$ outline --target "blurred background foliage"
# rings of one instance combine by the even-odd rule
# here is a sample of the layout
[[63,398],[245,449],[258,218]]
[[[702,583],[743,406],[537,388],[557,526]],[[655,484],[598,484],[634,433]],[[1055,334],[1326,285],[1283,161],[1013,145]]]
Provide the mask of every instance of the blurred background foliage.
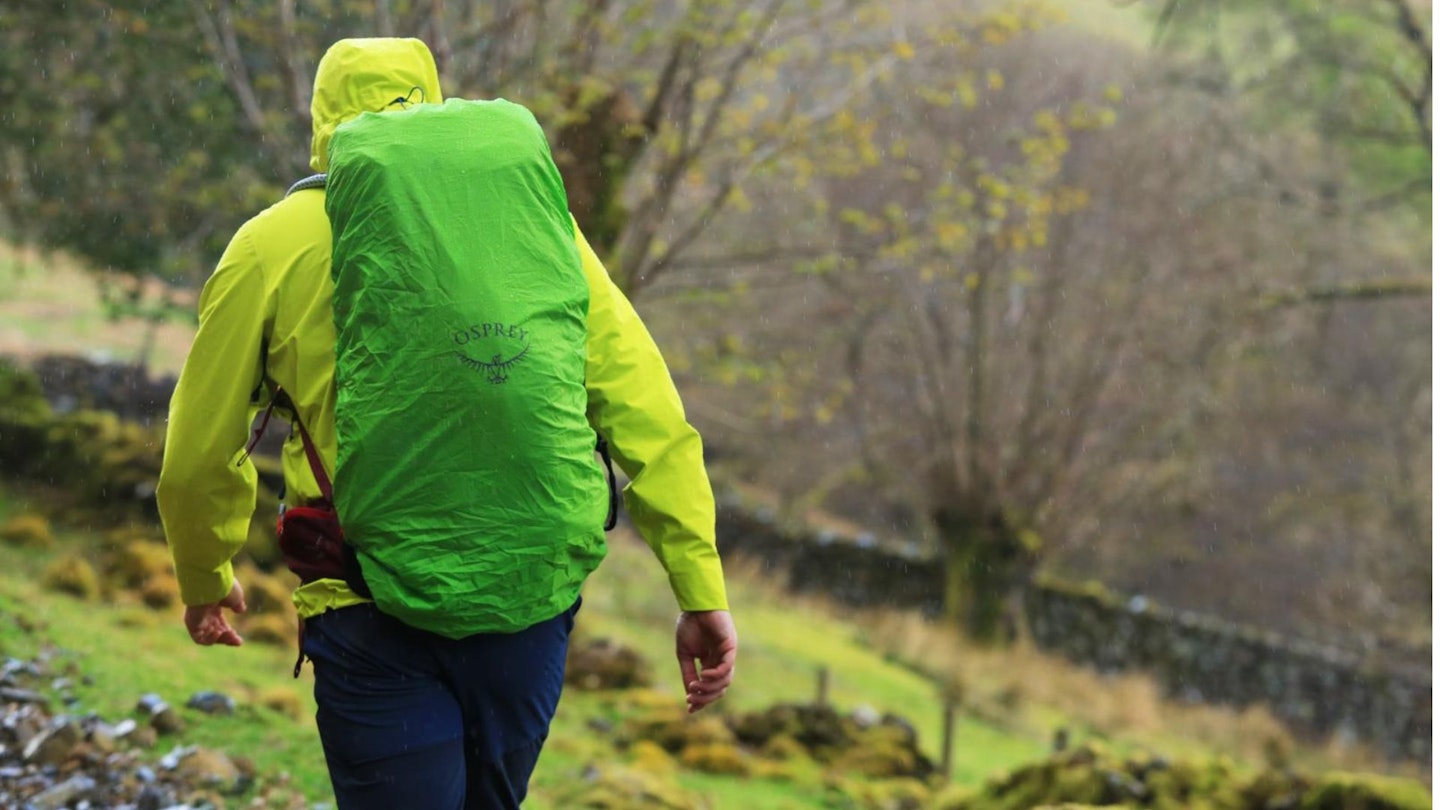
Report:
[[1414,0],[879,2],[875,0],[427,0],[67,0],[0,7],[0,226],[10,242],[74,256],[101,278],[114,314],[158,321],[189,303],[233,229],[308,172],[309,95],[315,61],[331,41],[349,35],[413,35],[431,44],[450,96],[512,98],[532,107],[546,126],[578,220],[658,333],[722,478],[762,489],[788,514],[824,513],[951,562],[946,605],[981,638],[1001,636],[1018,587],[1038,572],[1100,581],[1173,604],[1361,647],[1429,644],[1432,577],[1430,420],[1431,4]]

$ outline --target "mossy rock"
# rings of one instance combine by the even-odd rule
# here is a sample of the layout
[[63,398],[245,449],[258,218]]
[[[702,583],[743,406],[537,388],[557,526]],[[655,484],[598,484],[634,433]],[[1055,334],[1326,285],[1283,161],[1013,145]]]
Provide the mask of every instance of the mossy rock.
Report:
[[630,741],[650,740],[669,753],[677,755],[690,746],[710,744],[735,744],[736,737],[719,717],[708,714],[688,715],[681,706],[671,709],[652,712],[648,715],[632,718],[627,721],[623,739]]
[[869,779],[855,777],[830,780],[827,786],[834,795],[829,805],[866,810],[923,810],[934,807],[936,798],[933,790],[923,782],[913,779]]
[[31,416],[46,418],[50,416],[51,410],[44,396],[43,388],[37,375],[33,372],[19,366],[8,359],[0,359],[0,417]]
[[147,514],[153,512],[153,496],[161,465],[163,436],[159,430],[124,421],[109,412],[79,411],[50,419],[42,425],[39,448],[29,452],[19,472],[34,477],[42,477],[78,497],[76,507],[97,506],[112,511],[118,506],[133,514],[142,506]]
[[833,761],[832,766],[835,770],[848,776],[862,776],[874,779],[894,778],[914,775],[917,770],[917,760],[915,752],[890,742],[880,742],[872,745],[858,745],[844,751]]
[[930,810],[973,810],[980,794],[974,787],[963,785],[949,785],[940,789],[933,798]]
[[620,766],[589,766],[582,776],[556,797],[555,806],[567,808],[584,808],[588,810],[700,810],[703,805],[670,780],[655,774]]
[[261,614],[247,617],[239,631],[246,641],[283,647],[293,647],[297,644],[298,628],[297,622],[277,614]]
[[682,751],[679,758],[682,765],[689,769],[712,774],[743,777],[751,774],[751,768],[748,760],[739,748],[732,743],[722,742],[689,743]]
[[1293,808],[1298,806],[1300,800],[1307,792],[1310,786],[1310,780],[1292,771],[1271,768],[1258,774],[1242,787],[1237,789],[1231,784],[1222,793],[1227,794],[1236,794],[1244,807],[1257,807],[1261,808],[1282,807]]
[[140,586],[139,593],[142,602],[149,608],[159,610],[167,609],[176,605],[180,602],[180,592],[178,583],[174,576],[168,573],[161,573],[153,576]]
[[306,714],[304,701],[300,694],[293,688],[281,686],[274,686],[266,689],[257,695],[255,702],[260,706],[279,713],[298,721],[303,720]]
[[971,798],[962,806],[971,810],[1023,810],[1045,805],[1070,804],[1105,806],[1118,804],[1143,806],[1156,796],[1150,782],[1141,779],[1146,768],[1160,770],[1148,764],[1141,765],[1138,760],[1127,762],[1111,755],[1103,746],[1088,743],[1076,749],[1058,754],[1045,761],[1026,766],[991,781],[981,793]]
[[42,584],[51,590],[70,594],[88,601],[97,599],[101,593],[101,585],[99,576],[92,565],[82,557],[71,554],[54,561],[47,566],[42,576]]
[[173,576],[173,562],[169,548],[162,542],[146,539],[132,539],[108,556],[105,567],[106,576],[120,588],[139,589],[157,577]]
[[1434,800],[1424,784],[1411,779],[1366,774],[1330,773],[1319,778],[1300,802],[1300,810],[1430,810]]
[[243,564],[236,567],[235,575],[243,587],[248,611],[253,614],[277,614],[294,620],[296,614],[292,597],[294,589],[298,584],[298,579],[287,571],[282,574],[267,574],[252,564]]
[[677,770],[677,764],[674,758],[657,743],[650,740],[641,740],[630,746],[629,751],[631,764],[634,768],[647,772],[662,775],[671,775]]
[[39,513],[23,513],[9,517],[0,528],[0,539],[8,545],[33,548],[47,548],[53,545],[54,538],[49,519]]
[[567,658],[565,677],[566,684],[582,690],[605,690],[626,689],[651,686],[650,665],[637,651],[610,639],[599,639],[571,645]]
[[771,737],[760,749],[760,754],[767,759],[778,761],[789,761],[809,758],[808,750],[800,743],[791,737],[782,734]]
[[0,359],[0,473],[19,476],[31,474],[45,452],[48,426],[52,419],[52,411],[45,399],[39,380],[33,373],[6,360]]
[[733,719],[730,725],[736,737],[746,745],[761,747],[773,737],[784,736],[799,741],[816,759],[827,759],[850,747],[860,733],[859,727],[847,718],[842,717],[834,707],[826,705],[780,704],[763,711],[748,713]]
[[256,506],[251,518],[243,551],[244,555],[264,569],[283,573],[287,571],[278,543],[276,529],[277,517],[279,512],[280,498],[267,486],[262,481],[257,487]]

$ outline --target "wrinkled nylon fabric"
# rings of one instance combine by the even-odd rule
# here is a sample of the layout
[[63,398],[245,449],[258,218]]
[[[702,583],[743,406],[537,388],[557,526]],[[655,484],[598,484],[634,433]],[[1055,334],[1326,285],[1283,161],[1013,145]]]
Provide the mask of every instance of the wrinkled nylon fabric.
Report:
[[589,300],[563,186],[542,130],[527,109],[507,101],[453,100],[379,114],[366,113],[336,128],[330,148],[326,209],[332,224],[336,376],[336,508],[379,607],[408,624],[455,639],[479,632],[512,632],[550,618],[574,603],[583,581],[604,556],[603,526],[608,505],[606,483],[593,455],[596,437],[586,417],[586,322]]
[[[328,471],[333,472],[336,457],[334,355],[335,333],[332,309],[331,234],[323,187],[297,191],[248,220],[235,234],[201,293],[198,330],[170,406],[164,458],[156,495],[185,605],[214,603],[227,595],[235,578],[231,560],[261,524],[252,522],[256,502],[257,470],[243,452],[254,416],[265,404],[266,380],[290,393]],[[715,504],[704,468],[701,437],[688,422],[665,363],[644,325],[572,220],[573,237],[589,289],[587,380],[590,423],[611,441],[612,455],[631,480],[623,494],[630,519],[663,564],[681,609],[722,610],[728,604],[714,536]],[[378,109],[420,85],[428,102],[441,98],[434,60],[421,41],[406,39],[346,39],[333,44],[319,64],[315,83],[311,166],[322,172],[328,164],[328,146],[336,126],[365,112]],[[322,579],[297,588],[293,600],[301,618],[365,602],[338,579]],[[304,505],[321,496],[299,440],[293,433],[282,454],[287,504]]]

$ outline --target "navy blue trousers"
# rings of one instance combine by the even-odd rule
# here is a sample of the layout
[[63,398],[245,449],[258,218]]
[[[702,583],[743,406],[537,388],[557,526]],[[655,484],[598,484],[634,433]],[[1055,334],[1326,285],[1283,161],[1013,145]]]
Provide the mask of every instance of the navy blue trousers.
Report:
[[453,640],[413,628],[366,604],[329,611],[305,621],[303,649],[314,665],[317,722],[339,810],[391,810],[398,807],[432,810],[508,810],[521,804],[561,694],[568,640],[579,603],[563,614],[514,634],[484,634]]

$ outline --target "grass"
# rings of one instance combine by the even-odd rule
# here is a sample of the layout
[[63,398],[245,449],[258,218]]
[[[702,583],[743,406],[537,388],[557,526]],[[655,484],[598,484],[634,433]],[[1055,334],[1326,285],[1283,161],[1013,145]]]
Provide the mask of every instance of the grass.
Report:
[[[272,647],[251,644],[237,650],[204,649],[193,645],[183,631],[178,611],[165,615],[138,607],[102,606],[42,591],[35,574],[40,555],[33,551],[0,546],[0,648],[5,655],[27,658],[52,645],[65,666],[72,663],[86,680],[77,680],[73,689],[80,702],[68,710],[74,713],[94,712],[112,722],[128,716],[144,721],[133,709],[141,695],[154,692],[179,710],[188,728],[179,739],[161,738],[157,755],[178,744],[197,744],[250,758],[262,774],[273,780],[285,773],[306,796],[324,796],[328,791],[313,722],[257,705],[278,688],[291,689],[308,714],[314,711],[308,684],[284,682],[292,656]],[[232,716],[210,716],[182,707],[191,695],[200,690],[219,690],[235,698],[241,708]],[[56,541],[60,548],[84,544],[89,538],[64,533]]]
[[[289,680],[292,651],[253,643],[237,649],[195,647],[182,630],[177,609],[161,613],[141,608],[87,602],[42,590],[38,574],[47,561],[70,551],[94,552],[99,541],[90,533],[58,529],[54,548],[41,550],[0,546],[0,648],[6,655],[29,656],[53,642],[90,682],[76,687],[79,711],[93,711],[110,720],[132,715],[139,695],[153,691],[178,708],[196,691],[214,689],[232,695],[244,708],[233,717],[212,717],[181,708],[189,728],[174,744],[198,744],[249,757],[263,775],[288,774],[294,786],[312,798],[329,795],[314,723],[309,668],[298,682]],[[846,711],[863,704],[910,718],[918,727],[924,748],[933,756],[938,748],[940,704],[934,684],[910,669],[867,651],[851,627],[814,606],[773,601],[771,586],[739,577],[732,584],[732,598],[740,609],[744,653],[735,688],[713,711],[737,712],[812,699],[819,667],[830,670],[830,699]],[[630,534],[615,533],[610,558],[589,583],[577,627],[580,636],[609,636],[633,645],[652,662],[658,691],[680,706],[684,696],[671,658],[674,608],[664,576],[647,549]],[[589,728],[589,720],[614,715],[612,700],[602,694],[567,690],[533,782],[532,808],[554,808],[589,765],[621,760],[609,740]],[[818,768],[794,782],[731,779],[687,772],[677,774],[678,783],[712,807],[742,806],[759,810],[823,806],[827,790]],[[1044,754],[1043,740],[1018,737],[977,720],[959,723],[957,779],[970,782]],[[302,719],[257,706],[268,690],[293,688],[305,714]],[[0,504],[0,518],[29,506],[13,494]],[[26,633],[21,625],[37,625],[42,629]]]
[[[1387,770],[1427,778],[1420,766],[1389,767],[1359,749],[1296,744],[1267,713],[1180,705],[1162,699],[1152,682],[1141,676],[1105,678],[1033,651],[977,649],[917,615],[895,612],[841,612],[821,600],[790,597],[752,566],[732,564],[729,578],[742,644],[735,685],[725,700],[707,712],[736,713],[813,699],[822,667],[828,674],[828,698],[845,712],[862,705],[907,717],[917,728],[923,750],[938,761],[943,707],[940,682],[958,685],[960,714],[955,726],[953,781],[974,786],[992,775],[1044,757],[1055,729],[1065,726],[1074,742],[1102,737],[1121,750],[1152,750],[1171,756],[1228,756],[1245,768],[1258,768],[1279,749],[1304,769]],[[38,573],[50,559],[71,550],[95,551],[98,540],[89,532],[59,530],[54,548],[42,551],[0,545],[0,653],[29,657],[51,642],[91,680],[76,687],[80,711],[93,711],[110,720],[132,715],[138,696],[155,691],[177,708],[195,691],[218,688],[243,706],[233,717],[212,717],[181,709],[189,728],[177,741],[160,744],[198,744],[251,758],[264,778],[283,775],[310,799],[328,798],[328,785],[313,720],[310,671],[291,681],[292,650],[252,643],[237,650],[194,647],[181,629],[177,610],[160,613],[137,607],[89,603],[42,590]],[[651,662],[657,700],[683,704],[677,669],[670,657],[674,610],[665,577],[643,544],[626,532],[615,532],[608,560],[589,581],[576,632],[579,637],[610,637],[634,647]],[[529,807],[558,810],[587,769],[627,760],[592,723],[624,719],[614,696],[567,689],[535,777]],[[827,806],[828,776],[816,765],[786,781],[726,778],[681,770],[671,778],[707,806],[781,810]],[[299,715],[259,707],[277,692],[300,708]],[[16,495],[0,492],[0,519],[28,505]]]

